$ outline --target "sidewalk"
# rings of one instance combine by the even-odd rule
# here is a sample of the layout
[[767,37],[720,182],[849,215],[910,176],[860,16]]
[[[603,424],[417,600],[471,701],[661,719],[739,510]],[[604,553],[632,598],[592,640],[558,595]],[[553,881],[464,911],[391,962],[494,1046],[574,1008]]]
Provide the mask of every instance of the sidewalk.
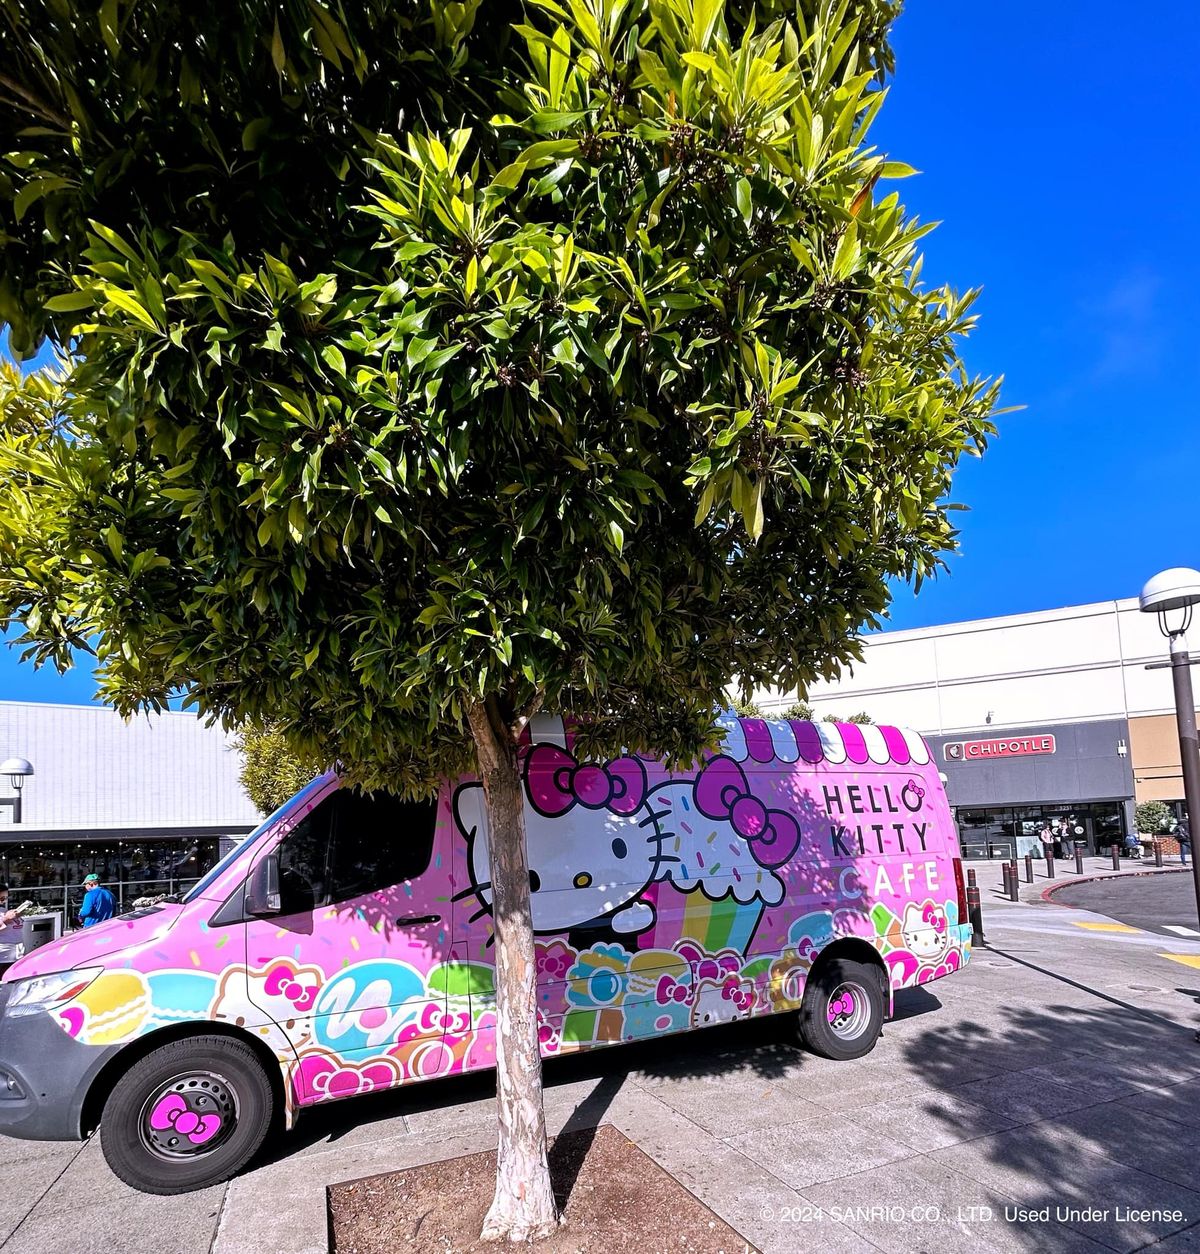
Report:
[[[1156,1254],[1191,1254],[1200,1249],[1200,1187],[1192,1168],[1200,1153],[1200,1046],[1195,1042],[1200,986],[1199,943],[1170,941],[1174,960],[1163,957],[1164,939],[1080,929],[1091,914],[1041,902],[1044,876],[1019,905],[991,899],[990,876],[981,875],[988,942],[962,974],[896,995],[897,1013],[872,1055],[855,1063],[831,1063],[795,1049],[784,1016],[550,1062],[546,1069],[546,1111],[550,1132],[612,1123],[759,1249],[772,1253],[819,1247],[839,1251],[1135,1250],[1153,1243]],[[84,1147],[0,1142],[8,1205],[0,1236],[4,1254],[87,1254],[118,1249],[124,1254],[324,1254],[328,1248],[326,1189],[330,1184],[494,1147],[495,1133],[491,1075],[475,1075],[315,1110],[255,1169],[225,1187],[176,1198],[149,1197],[129,1190],[108,1174],[95,1141]],[[398,1232],[396,1250],[420,1248]]]
[[[1089,856],[1083,859],[1083,875],[1078,875],[1074,858],[1065,861],[1055,860],[1054,877],[1047,876],[1045,860],[1037,858],[1033,860],[1033,883],[1026,882],[1026,865],[1023,858],[1017,860],[1020,901],[1029,904],[1044,903],[1046,891],[1081,882],[1190,871],[1192,864],[1180,865],[1178,855],[1174,855],[1160,868],[1156,867],[1153,859],[1122,859],[1119,872],[1112,868],[1111,857]],[[1003,861],[996,859],[964,862],[964,870],[975,870],[984,912],[996,905],[1013,906],[1003,891]]]

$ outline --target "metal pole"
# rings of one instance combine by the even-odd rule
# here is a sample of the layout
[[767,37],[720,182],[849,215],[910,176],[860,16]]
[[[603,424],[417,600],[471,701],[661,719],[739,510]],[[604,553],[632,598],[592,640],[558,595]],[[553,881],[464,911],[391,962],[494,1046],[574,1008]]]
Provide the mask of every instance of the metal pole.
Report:
[[1019,874],[1017,861],[1014,857],[1010,864],[1009,889],[1009,899],[1014,902],[1019,902]]
[[1120,846],[1114,842],[1111,849],[1112,868],[1115,872],[1120,870]]
[[[1178,631],[1171,636],[1171,667],[1174,692],[1189,836],[1194,822],[1200,817],[1200,749],[1197,742],[1197,731],[1189,655],[1184,634]],[[1192,862],[1193,881],[1197,904],[1197,916],[1200,920],[1200,866],[1193,855]]]
[[1077,841],[1074,847],[1076,866],[1076,873],[1081,876],[1084,872],[1082,848]]
[[1050,847],[1047,845],[1046,860],[1046,870],[1047,878],[1054,879],[1054,858]]
[[969,918],[972,926],[972,944],[981,946],[984,942],[980,891],[977,885],[973,882],[968,885],[966,892]]
[[1155,866],[1161,868],[1163,865],[1163,859],[1162,842],[1157,839],[1153,841],[1153,845],[1155,860]]
[[1027,883],[1032,883],[1034,879],[1033,860],[1032,853],[1027,852],[1025,856],[1025,877]]

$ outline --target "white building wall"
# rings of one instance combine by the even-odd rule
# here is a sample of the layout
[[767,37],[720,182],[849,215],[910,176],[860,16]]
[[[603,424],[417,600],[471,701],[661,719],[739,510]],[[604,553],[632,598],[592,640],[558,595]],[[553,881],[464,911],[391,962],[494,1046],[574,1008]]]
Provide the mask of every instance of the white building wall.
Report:
[[[910,726],[927,734],[991,727],[1015,727],[1041,722],[1071,722],[1172,712],[1174,704],[1169,670],[1146,671],[1145,663],[1167,659],[1167,648],[1154,616],[1141,613],[1136,599],[1129,599],[863,637],[864,658],[835,682],[814,684],[807,697],[818,718],[831,713],[845,717],[863,710],[877,722]],[[764,710],[776,710],[793,702],[795,695],[763,692],[755,697]],[[1200,624],[1193,634],[1200,647]]]
[[[207,727],[194,714],[174,712],[134,718],[127,723],[111,709],[100,707],[0,701],[0,760],[14,755],[31,761],[36,774],[24,783],[22,828],[110,826],[229,825],[234,832],[255,825],[260,817],[239,783],[241,760],[229,737],[217,727]],[[0,807],[0,832],[12,826],[12,810]],[[0,778],[0,795],[12,795],[7,779]]]

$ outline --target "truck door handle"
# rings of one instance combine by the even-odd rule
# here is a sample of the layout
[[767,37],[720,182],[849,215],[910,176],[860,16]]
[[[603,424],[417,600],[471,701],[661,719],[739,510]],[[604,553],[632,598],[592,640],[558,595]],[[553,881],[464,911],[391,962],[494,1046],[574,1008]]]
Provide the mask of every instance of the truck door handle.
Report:
[[432,924],[441,920],[441,914],[427,914],[425,915],[406,915],[398,916],[395,920],[396,926],[406,925],[413,926],[417,925]]

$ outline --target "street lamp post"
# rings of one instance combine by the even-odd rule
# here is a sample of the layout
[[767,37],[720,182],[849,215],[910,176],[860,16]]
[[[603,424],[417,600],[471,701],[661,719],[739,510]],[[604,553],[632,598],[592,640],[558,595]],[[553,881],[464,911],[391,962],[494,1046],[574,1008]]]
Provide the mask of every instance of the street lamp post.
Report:
[[[1189,838],[1193,823],[1200,819],[1200,750],[1198,746],[1194,696],[1190,670],[1192,660],[1189,655],[1185,633],[1190,625],[1194,606],[1200,602],[1200,571],[1188,568],[1173,568],[1159,573],[1146,583],[1139,598],[1141,611],[1157,613],[1160,630],[1170,643],[1170,657]],[[1192,871],[1197,904],[1197,914],[1200,919],[1200,872],[1193,846]]]
[[10,783],[15,793],[14,797],[0,798],[0,806],[9,806],[13,812],[13,824],[19,824],[22,820],[21,793],[25,778],[34,775],[34,769],[31,763],[24,758],[14,757],[0,763],[0,775],[7,775]]

